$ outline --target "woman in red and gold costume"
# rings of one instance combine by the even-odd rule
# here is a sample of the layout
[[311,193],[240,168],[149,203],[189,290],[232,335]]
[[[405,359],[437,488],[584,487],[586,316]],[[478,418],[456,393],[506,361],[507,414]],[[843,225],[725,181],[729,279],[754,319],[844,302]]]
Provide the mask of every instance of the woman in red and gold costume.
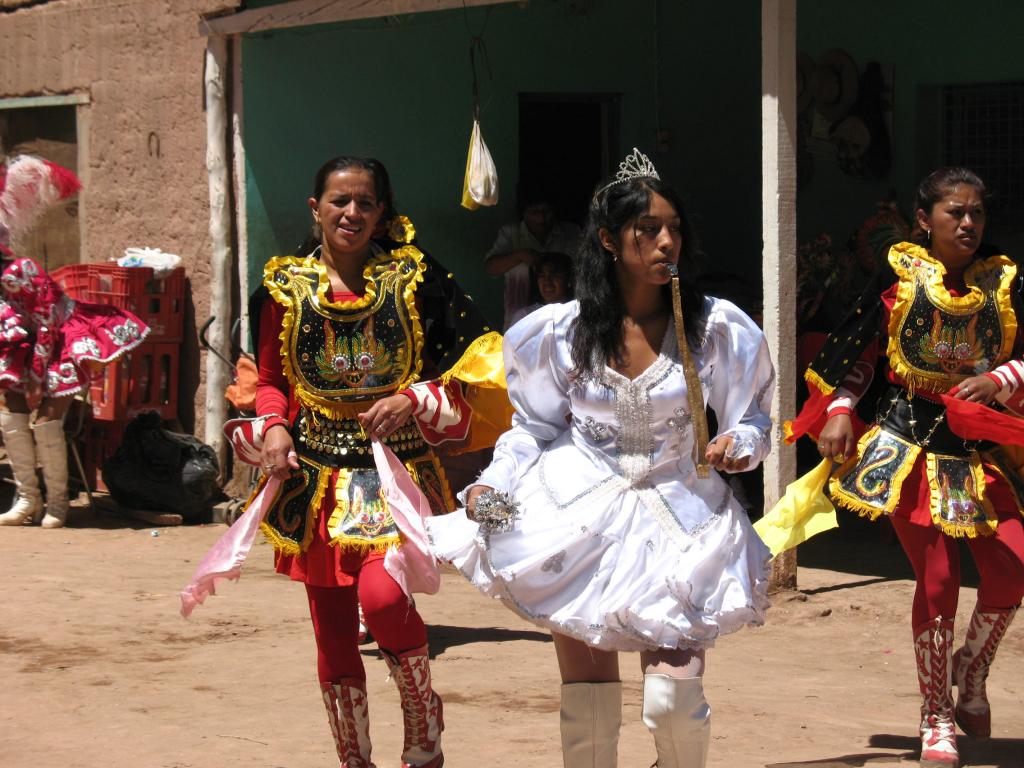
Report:
[[[916,214],[920,243],[902,242],[890,248],[888,261],[895,273],[881,273],[850,316],[830,336],[806,374],[813,394],[790,428],[793,438],[815,434],[821,456],[841,463],[829,482],[830,497],[839,505],[872,519],[888,516],[913,567],[917,584],[912,613],[913,640],[922,697],[921,766],[959,766],[955,729],[957,723],[968,736],[989,736],[992,721],[985,685],[992,658],[1024,595],[1024,475],[1018,446],[1024,441],[1024,423],[983,406],[1012,407],[1024,392],[1024,367],[1020,332],[1021,282],[1013,261],[982,246],[986,218],[984,182],[967,168],[942,168],[925,177],[917,191]],[[962,647],[954,653],[954,623],[960,584],[958,542],[964,538],[981,574],[976,604]],[[887,379],[874,422],[865,429],[854,408],[878,373]],[[955,705],[951,686],[959,688]]]
[[455,505],[433,446],[445,441],[469,441],[464,450],[490,445],[504,427],[508,405],[502,386],[501,341],[447,271],[415,245],[412,223],[395,213],[389,176],[380,161],[340,156],[319,168],[309,204],[321,244],[307,257],[273,257],[264,268],[264,288],[255,298],[249,314],[257,323],[258,376],[257,413],[263,420],[263,473],[283,480],[262,527],[276,550],[276,571],[305,583],[318,650],[319,680],[342,767],[369,768],[371,751],[364,667],[358,645],[359,605],[399,688],[405,728],[403,768],[441,767],[442,699],[432,690],[425,623],[383,563],[386,550],[403,542],[390,511],[373,461],[371,435],[395,452],[438,515]]
[[[17,495],[11,508],[0,516],[0,526],[18,526],[40,521],[43,528],[62,528],[68,515],[68,461],[63,419],[75,395],[86,390],[95,371],[140,345],[150,329],[132,313],[109,306],[72,300],[34,259],[15,255],[11,245],[28,233],[45,210],[76,193],[82,187],[77,177],[68,169],[30,155],[19,155],[0,167],[0,355],[0,388],[4,393],[4,409],[0,414],[0,427],[17,486]],[[36,472],[37,463],[42,467],[46,491],[45,508]]]

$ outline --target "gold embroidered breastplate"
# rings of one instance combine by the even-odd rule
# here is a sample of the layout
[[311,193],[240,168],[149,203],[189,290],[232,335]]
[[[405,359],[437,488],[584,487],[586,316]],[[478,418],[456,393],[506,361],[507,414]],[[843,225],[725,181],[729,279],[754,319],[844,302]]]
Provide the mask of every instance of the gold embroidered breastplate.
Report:
[[420,372],[423,331],[415,304],[415,289],[425,268],[422,254],[415,246],[406,245],[371,258],[364,269],[367,290],[362,298],[352,301],[329,302],[327,295],[330,283],[325,269],[315,257],[278,257],[267,264],[264,282],[274,299],[286,308],[282,323],[282,355],[285,374],[300,405],[334,418],[354,414],[373,401],[397,391],[416,381]]
[[1010,298],[1017,267],[1005,256],[995,256],[977,261],[966,270],[964,277],[968,291],[963,296],[953,297],[943,284],[944,266],[929,255],[925,249],[910,243],[899,243],[890,250],[889,261],[899,278],[896,301],[889,320],[887,353],[892,370],[903,380],[910,391],[944,392],[966,378],[989,371],[1010,358],[1017,330],[1017,322]]

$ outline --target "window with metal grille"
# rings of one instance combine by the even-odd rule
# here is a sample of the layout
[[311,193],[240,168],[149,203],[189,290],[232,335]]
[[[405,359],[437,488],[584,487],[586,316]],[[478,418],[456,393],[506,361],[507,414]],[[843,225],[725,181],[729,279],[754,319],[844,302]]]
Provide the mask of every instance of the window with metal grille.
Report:
[[1024,213],[1024,82],[948,86],[944,87],[945,121],[945,161],[947,165],[965,166],[975,171],[985,182],[992,195],[989,204],[989,210],[1015,214]]

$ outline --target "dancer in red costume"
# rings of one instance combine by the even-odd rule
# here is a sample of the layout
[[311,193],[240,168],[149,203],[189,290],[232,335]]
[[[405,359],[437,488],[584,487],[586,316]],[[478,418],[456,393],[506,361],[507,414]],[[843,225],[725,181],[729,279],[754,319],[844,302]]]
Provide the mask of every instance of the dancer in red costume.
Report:
[[321,244],[307,257],[274,257],[265,266],[263,291],[255,296],[249,315],[257,321],[258,376],[257,411],[263,420],[263,473],[283,479],[262,528],[276,550],[276,571],[305,583],[318,651],[318,670],[322,693],[342,768],[367,768],[372,765],[365,672],[358,644],[359,604],[400,691],[405,731],[402,768],[441,767],[442,703],[432,688],[425,626],[418,612],[385,568],[385,551],[403,542],[382,492],[371,449],[371,434],[393,449],[438,515],[454,507],[443,472],[431,446],[449,440],[464,441],[475,417],[488,410],[463,391],[459,380],[481,382],[481,369],[501,381],[500,336],[490,331],[473,304],[441,266],[415,246],[412,223],[395,213],[389,178],[383,164],[371,159],[341,156],[318,170],[309,204]]
[[[985,685],[995,653],[1024,595],[1024,476],[1018,448],[976,439],[986,437],[1021,444],[1024,424],[994,415],[986,418],[982,406],[1024,395],[1024,368],[1020,330],[1021,282],[1013,262],[982,247],[986,218],[984,183],[971,170],[945,167],[924,178],[917,193],[916,220],[921,235],[918,243],[899,243],[890,250],[889,262],[896,274],[880,275],[853,313],[832,335],[806,373],[813,395],[791,427],[792,436],[817,435],[819,453],[842,464],[830,480],[830,495],[838,504],[873,519],[887,514],[913,567],[917,582],[912,612],[913,639],[922,698],[921,765],[944,768],[959,766],[955,723],[969,736],[986,737],[991,732],[991,714]],[[976,604],[962,647],[953,654],[954,620],[960,585],[957,539],[964,537],[981,574]],[[875,422],[865,430],[854,409],[877,370],[888,379]],[[956,413],[969,408],[982,414],[976,425],[953,423]],[[1002,434],[979,432],[982,422],[999,420],[1011,425]],[[959,688],[955,705],[952,698],[952,686]]]
[[[63,527],[68,513],[66,445],[62,421],[74,395],[84,390],[97,367],[111,362],[140,344],[149,330],[135,315],[116,308],[76,301],[68,298],[35,260],[16,256],[11,245],[30,230],[40,215],[55,203],[77,192],[81,184],[72,172],[36,157],[24,155],[13,158],[0,171],[0,256],[4,265],[0,282],[0,389],[4,390],[5,409],[0,414],[0,426],[18,490],[13,506],[0,517],[0,525],[9,526],[41,521],[43,528]],[[45,513],[36,471],[37,460],[42,467],[46,490]],[[32,410],[37,411],[34,426],[29,419]]]

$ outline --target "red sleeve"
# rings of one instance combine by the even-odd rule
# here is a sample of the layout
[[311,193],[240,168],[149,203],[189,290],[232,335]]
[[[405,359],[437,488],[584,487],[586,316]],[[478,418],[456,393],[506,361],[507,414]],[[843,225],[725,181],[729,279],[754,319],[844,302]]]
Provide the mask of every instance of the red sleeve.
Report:
[[[882,308],[879,335],[862,351],[858,360],[850,369],[841,386],[847,390],[858,399],[866,392],[875,374],[879,357],[887,347],[887,333],[889,316],[896,297],[896,284],[881,294]],[[826,409],[838,397],[835,392],[826,395],[818,390],[813,384],[808,384],[809,396],[797,417],[784,424],[784,438],[787,443],[795,442],[800,436],[807,435],[816,440],[829,417]],[[855,437],[859,438],[866,426],[855,411],[850,414],[853,421]],[[817,351],[817,347],[811,352],[811,358]]]
[[261,306],[257,356],[258,362],[258,379],[256,395],[256,411],[258,416],[276,414],[278,418],[269,418],[264,426],[264,431],[275,424],[288,424],[288,419],[291,415],[289,405],[289,385],[282,366],[279,336],[281,332],[284,307],[268,297]]

